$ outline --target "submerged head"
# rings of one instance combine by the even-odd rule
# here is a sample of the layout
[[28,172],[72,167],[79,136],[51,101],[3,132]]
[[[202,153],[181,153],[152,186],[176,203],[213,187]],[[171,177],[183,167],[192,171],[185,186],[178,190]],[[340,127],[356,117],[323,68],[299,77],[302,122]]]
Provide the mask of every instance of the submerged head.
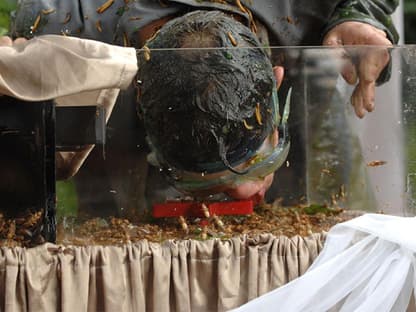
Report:
[[165,24],[154,38],[148,41],[139,58],[139,97],[138,108],[146,129],[149,143],[158,163],[179,189],[188,192],[198,191],[217,192],[247,175],[272,152],[277,145],[277,130],[279,119],[275,80],[271,63],[266,53],[250,29],[229,16],[217,11],[196,11],[172,20]]

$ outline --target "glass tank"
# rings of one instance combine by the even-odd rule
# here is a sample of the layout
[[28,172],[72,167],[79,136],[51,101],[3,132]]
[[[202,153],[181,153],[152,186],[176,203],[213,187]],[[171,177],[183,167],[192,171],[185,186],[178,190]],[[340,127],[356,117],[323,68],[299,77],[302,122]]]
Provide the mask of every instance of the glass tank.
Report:
[[[413,193],[415,188],[413,127],[414,109],[414,86],[416,82],[415,46],[389,48],[390,61],[383,73],[385,82],[379,80],[375,92],[375,109],[360,120],[355,114],[350,101],[355,86],[347,84],[339,73],[350,57],[357,65],[360,57],[372,53],[373,47],[351,47],[345,50],[316,47],[266,48],[272,56],[273,65],[279,64],[285,68],[284,80],[278,92],[281,115],[291,87],[290,112],[288,121],[291,146],[287,159],[276,172],[273,184],[265,196],[268,202],[281,198],[283,202],[291,205],[299,203],[341,205],[346,209],[383,212],[400,215],[414,214],[414,198]],[[57,183],[58,200],[57,204],[58,214],[65,215],[85,214],[98,216],[111,215],[127,215],[148,209],[155,203],[173,199],[188,198],[193,194],[183,194],[170,187],[160,169],[148,162],[150,152],[145,137],[145,131],[137,113],[135,89],[122,92],[105,129],[106,140],[95,147],[74,177]],[[179,51],[169,50],[145,52],[154,57],[159,54],[165,57]],[[238,48],[223,50],[224,58],[231,58]],[[218,198],[212,193],[195,199]],[[204,53],[209,54],[212,50],[206,49]]]
[[[56,206],[58,229],[64,237],[76,237],[75,223],[98,220],[92,229],[107,225],[110,217],[117,217],[110,222],[148,222],[150,227],[142,231],[153,232],[152,224],[160,222],[152,215],[155,205],[173,202],[220,203],[234,201],[233,197],[222,188],[208,188],[201,192],[184,188],[186,178],[206,186],[213,182],[224,181],[238,185],[248,181],[264,179],[266,175],[275,170],[273,182],[262,200],[253,200],[254,207],[267,204],[282,207],[334,207],[359,213],[376,212],[398,215],[413,216],[416,211],[416,132],[416,46],[375,47],[361,46],[342,49],[315,47],[266,47],[259,49],[270,58],[271,63],[264,67],[260,66],[251,72],[249,78],[262,71],[271,71],[272,66],[281,66],[285,69],[282,83],[264,92],[258,87],[259,98],[242,120],[244,135],[249,135],[255,142],[257,132],[249,132],[253,124],[262,125],[268,117],[257,111],[262,102],[261,94],[271,99],[265,102],[273,120],[270,133],[278,133],[278,141],[286,140],[288,144],[273,143],[270,154],[257,153],[264,145],[256,145],[253,156],[247,157],[235,166],[230,159],[219,156],[221,169],[204,168],[176,170],[174,166],[161,166],[161,160],[152,153],[140,103],[141,97],[157,98],[163,95],[170,100],[164,105],[166,111],[175,110],[172,103],[179,106],[176,91],[166,95],[166,90],[157,88],[159,82],[176,84],[177,88],[187,90],[189,98],[182,100],[185,107],[195,95],[194,88],[205,88],[201,94],[212,92],[212,85],[218,84],[219,76],[210,75],[204,86],[193,78],[205,74],[195,61],[195,69],[189,69],[171,61],[172,68],[164,68],[167,78],[179,71],[183,80],[163,80],[164,76],[153,78],[151,70],[138,77],[130,89],[121,91],[112,112],[99,107],[83,110],[83,125],[79,126],[82,103],[71,103],[70,108],[60,109],[58,102],[56,109],[56,178]],[[389,60],[379,77],[375,88],[374,111],[361,118],[357,117],[351,104],[351,98],[358,84],[347,84],[341,73],[350,62],[362,69],[366,68],[362,60],[373,55],[385,55]],[[186,59],[201,58],[212,61],[219,57],[234,64],[244,48],[235,47],[220,49],[194,49],[138,50],[139,69],[152,59],[170,59],[176,53]],[[249,85],[235,72],[235,79],[221,82],[225,90],[220,102],[223,110],[227,111],[227,105],[235,105],[227,112],[238,114],[239,105],[235,99],[244,100],[246,95],[239,87]],[[164,136],[170,140],[179,134],[175,131],[193,121],[193,115],[183,117],[184,122],[172,125],[162,118],[158,121],[159,128],[174,129]],[[85,153],[71,170],[65,169],[65,157]],[[194,160],[188,154],[173,150],[187,159],[183,162],[188,164]],[[229,131],[227,117],[220,134],[225,136]],[[145,84],[156,87],[146,89],[145,96],[141,93]],[[225,69],[217,67],[215,72],[221,75]],[[168,211],[177,209],[171,206],[161,206]],[[266,142],[270,136],[263,136],[260,142]],[[159,148],[164,148],[165,143],[158,140]],[[203,101],[195,105],[204,110]],[[108,123],[102,116],[110,113]],[[186,114],[186,110],[177,110],[177,114]],[[213,134],[210,140],[221,141]],[[274,147],[282,149],[273,155]],[[240,194],[239,199],[252,200]],[[250,170],[243,172],[247,162]],[[195,153],[202,159],[207,155]],[[236,140],[245,141],[237,135]],[[251,166],[258,168],[251,171]]]

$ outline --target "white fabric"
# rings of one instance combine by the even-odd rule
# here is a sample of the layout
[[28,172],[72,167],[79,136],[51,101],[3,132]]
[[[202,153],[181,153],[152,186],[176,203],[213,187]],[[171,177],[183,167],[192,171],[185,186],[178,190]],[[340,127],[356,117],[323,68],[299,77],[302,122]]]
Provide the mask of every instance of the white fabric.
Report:
[[287,312],[296,311],[340,311],[344,312],[351,311],[375,312],[392,311],[406,311],[412,293],[416,285],[416,260],[415,256],[416,248],[416,219],[384,215],[367,214],[347,222],[339,224],[332,228],[328,234],[323,250],[305,274],[289,283],[258,298],[234,310],[236,312],[257,311],[282,311]]
[[[57,106],[99,106],[104,108],[106,113],[106,121],[108,121],[120,90],[125,89],[129,86],[137,71],[137,61],[135,49],[111,45],[96,41],[71,37],[52,35],[46,35],[33,38],[24,43],[14,44],[10,46],[0,46],[0,94],[11,96],[26,101],[37,101],[54,99]],[[74,176],[95,145],[88,145],[80,152],[57,152],[57,165],[61,178],[68,178]]]
[[[124,89],[129,86],[137,70],[137,62],[135,49],[111,45],[96,41],[55,35],[40,36],[23,43],[0,47],[0,93],[28,101],[39,101],[77,94],[83,92],[107,89]],[[82,101],[74,104],[83,105]]]

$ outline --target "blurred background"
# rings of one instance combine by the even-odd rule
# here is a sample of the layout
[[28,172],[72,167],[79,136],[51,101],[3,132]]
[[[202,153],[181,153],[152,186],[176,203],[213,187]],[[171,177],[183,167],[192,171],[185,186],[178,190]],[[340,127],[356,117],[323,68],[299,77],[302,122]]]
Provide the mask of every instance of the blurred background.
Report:
[[404,19],[404,23],[405,43],[413,44],[416,43],[416,34],[415,30],[416,22],[416,0],[404,0],[403,5]]
[[[389,84],[379,88],[377,94],[377,114],[373,114],[366,119],[365,123],[353,119],[353,126],[358,132],[367,134],[360,143],[364,148],[363,153],[364,159],[375,160],[386,160],[390,166],[385,166],[373,171],[370,175],[371,179],[378,182],[373,188],[379,200],[378,208],[388,213],[401,214],[402,207],[408,206],[406,213],[416,214],[416,172],[416,150],[416,142],[409,140],[416,137],[416,114],[413,110],[416,105],[412,105],[416,86],[416,74],[415,70],[416,66],[412,66],[414,57],[410,53],[415,49],[406,49],[405,51],[398,49],[392,56],[394,68]],[[416,0],[403,0],[394,15],[394,22],[401,36],[400,44],[416,44]],[[77,196],[74,184],[71,180],[57,183],[57,197],[59,201],[58,215],[71,216],[77,216]],[[0,0],[0,35],[7,35],[10,19],[10,13],[16,8],[18,0]],[[312,177],[321,177],[318,164],[310,162],[312,170],[308,173],[310,185],[315,186],[308,196],[311,202],[322,202],[321,198],[314,198],[317,194],[315,181]],[[405,166],[405,160],[397,160],[398,156],[393,151],[400,151],[400,157],[406,156],[408,161]],[[322,57],[318,55],[309,55],[309,59],[318,60]],[[404,188],[410,198],[396,196],[403,193]],[[407,141],[402,141],[403,133],[407,134]],[[380,131],[380,120],[381,120],[384,128]],[[405,67],[400,61],[405,58]],[[405,127],[400,124],[403,119]],[[310,148],[314,148],[313,141]],[[310,159],[318,159],[316,156]],[[310,81],[315,81],[316,77]]]
[[0,35],[4,35],[7,33],[8,29],[10,12],[14,10],[16,6],[17,0],[4,0],[0,1]]

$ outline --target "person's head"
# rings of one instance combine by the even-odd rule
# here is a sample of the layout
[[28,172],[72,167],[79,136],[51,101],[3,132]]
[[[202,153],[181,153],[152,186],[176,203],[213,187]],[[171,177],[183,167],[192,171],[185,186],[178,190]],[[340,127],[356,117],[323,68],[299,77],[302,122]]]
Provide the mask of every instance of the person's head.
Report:
[[[143,119],[150,146],[157,158],[157,162],[174,181],[176,186],[183,191],[204,190],[211,192],[223,190],[221,175],[226,171],[235,175],[245,175],[252,165],[259,161],[257,152],[264,143],[276,137],[279,116],[277,110],[276,85],[270,60],[254,34],[244,25],[223,13],[216,11],[195,11],[167,22],[153,38],[147,42],[146,47],[139,56],[139,69],[138,73],[139,97],[138,105],[139,113]],[[193,175],[198,180],[205,176],[215,177],[217,183],[182,183],[184,173],[189,177]],[[278,142],[268,142],[274,147]],[[218,184],[218,188],[213,190],[214,184]]]

